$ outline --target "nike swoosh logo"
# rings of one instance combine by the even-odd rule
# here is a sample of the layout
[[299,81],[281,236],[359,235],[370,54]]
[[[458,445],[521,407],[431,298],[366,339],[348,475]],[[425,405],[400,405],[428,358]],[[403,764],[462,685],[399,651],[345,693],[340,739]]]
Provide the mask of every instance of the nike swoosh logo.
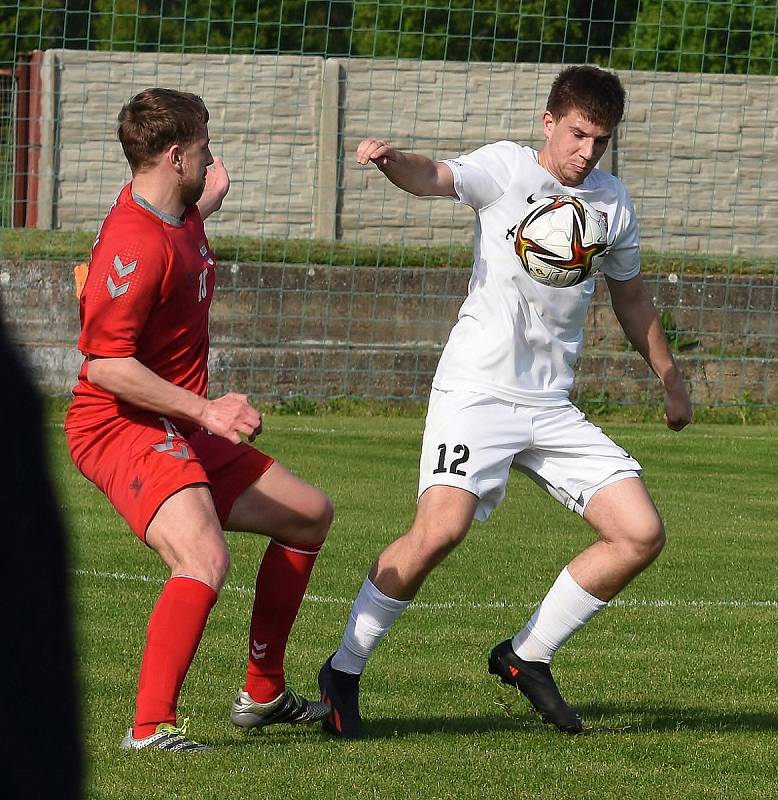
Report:
[[535,202],[537,202],[537,198],[534,197],[534,193],[527,196],[527,203],[531,204]]

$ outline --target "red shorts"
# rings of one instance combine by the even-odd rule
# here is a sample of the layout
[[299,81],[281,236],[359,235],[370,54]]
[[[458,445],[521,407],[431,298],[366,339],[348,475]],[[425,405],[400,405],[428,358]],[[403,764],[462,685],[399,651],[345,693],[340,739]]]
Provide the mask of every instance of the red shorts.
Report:
[[81,427],[69,420],[66,431],[71,456],[79,470],[105,494],[136,535],[144,542],[147,528],[162,504],[182,488],[196,484],[208,484],[221,526],[225,525],[235,500],[271,466],[273,458],[244,443],[236,445],[224,438],[199,430],[184,438],[168,419],[152,413],[139,412],[131,418],[122,417]]

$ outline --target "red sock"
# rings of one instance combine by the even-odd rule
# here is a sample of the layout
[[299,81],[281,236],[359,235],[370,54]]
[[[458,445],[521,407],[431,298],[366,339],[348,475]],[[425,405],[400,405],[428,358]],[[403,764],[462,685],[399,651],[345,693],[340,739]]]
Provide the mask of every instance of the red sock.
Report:
[[203,582],[190,577],[176,576],[166,582],[150,617],[147,631],[146,644],[140,671],[133,735],[137,738],[143,738],[155,732],[157,725],[163,722],[175,724],[177,700],[185,677],[199,644],[210,611],[218,596],[215,590]]
[[276,698],[285,689],[284,674],[284,657],[287,641],[305,592],[317,556],[321,545],[308,545],[292,548],[271,540],[263,557],[257,577],[249,640],[249,655],[246,681],[244,689],[257,702],[267,702]]

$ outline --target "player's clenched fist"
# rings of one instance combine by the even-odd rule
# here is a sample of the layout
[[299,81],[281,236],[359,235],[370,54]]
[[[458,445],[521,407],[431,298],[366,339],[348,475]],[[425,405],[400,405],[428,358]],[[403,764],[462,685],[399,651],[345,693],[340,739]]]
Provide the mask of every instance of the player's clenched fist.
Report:
[[366,165],[371,162],[375,163],[381,170],[391,163],[399,160],[399,152],[392,146],[388,143],[382,140],[371,138],[362,140],[357,149],[357,162],[362,165]]
[[675,431],[680,431],[692,421],[692,406],[687,392],[685,387],[682,383],[677,390],[673,392],[666,392],[665,399],[665,410],[664,419],[668,428]]
[[203,419],[203,427],[215,434],[224,437],[236,444],[240,442],[240,434],[245,435],[251,442],[262,430],[262,415],[249,404],[247,396],[243,394],[229,393],[207,403]]

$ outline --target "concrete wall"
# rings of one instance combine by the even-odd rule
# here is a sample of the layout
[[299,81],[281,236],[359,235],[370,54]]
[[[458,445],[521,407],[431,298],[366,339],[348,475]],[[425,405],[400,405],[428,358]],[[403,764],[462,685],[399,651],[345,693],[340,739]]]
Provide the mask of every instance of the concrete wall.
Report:
[[[43,104],[48,146],[41,165],[42,225],[95,230],[128,174],[114,132],[116,113],[129,96],[151,85],[165,85],[202,93],[212,113],[211,133],[215,151],[222,154],[233,175],[233,188],[213,229],[216,234],[424,243],[468,242],[473,214],[444,200],[420,200],[403,195],[374,169],[359,169],[352,158],[357,142],[366,135],[389,137],[395,144],[439,157],[468,151],[485,142],[508,138],[540,146],[539,116],[558,66],[359,59],[325,60],[317,57],[138,54],[51,50],[45,56],[43,85],[51,95]],[[770,222],[778,213],[778,79],[772,77],[622,72],[630,103],[618,134],[616,168],[635,199],[640,216],[644,246],[652,250],[772,258],[778,254]]]
[[48,51],[49,68],[56,76],[58,101],[55,204],[57,227],[88,230],[97,228],[129,174],[116,134],[116,115],[125,101],[148,86],[168,86],[198,93],[206,97],[211,118],[210,129],[215,151],[229,164],[234,178],[229,200],[220,213],[220,233],[306,238],[316,235],[312,213],[315,203],[317,159],[320,143],[323,62],[320,58],[174,55],[59,51]]
[[[224,266],[211,312],[211,396],[230,390],[248,391],[257,399],[277,400],[296,395],[322,398],[344,395],[378,398],[425,399],[442,349],[466,291],[469,271],[461,269],[406,269],[258,265]],[[671,308],[684,342],[695,345],[679,356],[697,403],[734,405],[748,398],[754,403],[778,406],[778,360],[776,356],[778,283],[777,279],[659,275],[648,279],[658,308]],[[34,367],[40,385],[47,393],[66,394],[74,383],[82,359],[76,349],[79,325],[71,262],[27,262],[23,264],[0,260],[3,312]],[[604,391],[613,400],[630,403],[662,399],[658,383],[638,354],[629,351],[609,305],[603,280],[599,282],[587,325],[584,355],[578,370],[576,392],[592,396]]]

